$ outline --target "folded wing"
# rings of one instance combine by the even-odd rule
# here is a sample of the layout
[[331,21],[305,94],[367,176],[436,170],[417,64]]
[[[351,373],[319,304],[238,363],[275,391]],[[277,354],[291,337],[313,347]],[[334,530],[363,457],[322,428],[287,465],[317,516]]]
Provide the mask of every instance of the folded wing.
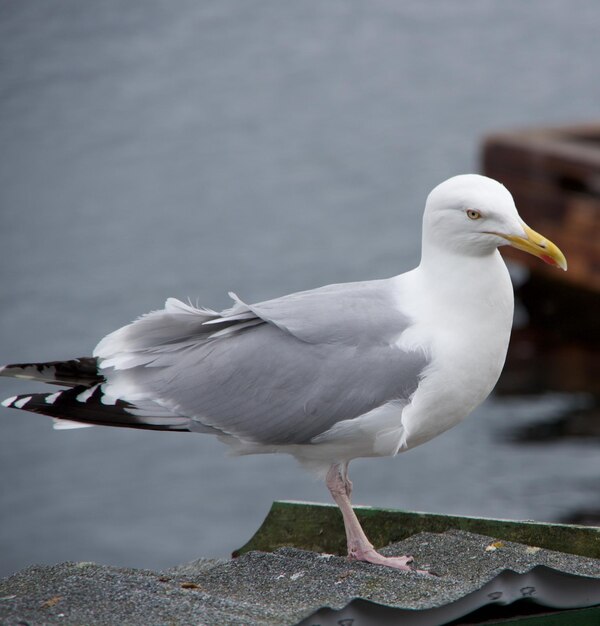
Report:
[[151,313],[108,336],[97,347],[95,353],[107,382],[103,387],[106,394],[132,405],[154,403],[172,414],[190,417],[200,430],[224,433],[245,441],[271,445],[302,444],[327,431],[338,422],[356,418],[391,401],[408,402],[428,361],[424,353],[403,351],[397,347],[397,340],[411,322],[394,304],[387,281],[358,283],[330,286],[248,306],[234,296],[235,306],[220,313],[194,307],[170,298],[163,310]]

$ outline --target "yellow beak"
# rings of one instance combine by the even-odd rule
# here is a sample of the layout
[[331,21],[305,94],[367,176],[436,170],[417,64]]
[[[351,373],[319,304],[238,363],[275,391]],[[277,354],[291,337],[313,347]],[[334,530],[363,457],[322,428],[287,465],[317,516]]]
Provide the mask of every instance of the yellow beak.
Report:
[[504,235],[499,233],[495,233],[509,242],[513,247],[531,254],[541,259],[545,262],[556,267],[567,270],[567,262],[565,256],[556,245],[526,225],[522,224],[526,234],[526,237],[515,236],[511,235]]

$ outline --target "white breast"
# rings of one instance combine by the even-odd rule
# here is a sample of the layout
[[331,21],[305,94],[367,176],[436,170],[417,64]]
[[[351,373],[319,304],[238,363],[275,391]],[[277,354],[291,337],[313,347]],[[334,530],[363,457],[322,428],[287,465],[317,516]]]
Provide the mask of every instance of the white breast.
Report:
[[414,320],[415,324],[399,338],[398,346],[403,349],[414,349],[424,345],[431,358],[431,363],[411,401],[402,414],[403,437],[399,450],[405,450],[425,442],[455,425],[463,419],[484,400],[496,384],[504,363],[512,324],[514,302],[511,282],[505,265],[497,251],[493,256],[462,259],[460,265],[448,274],[448,266],[438,280],[437,272],[420,268],[398,278],[397,290],[398,306]]

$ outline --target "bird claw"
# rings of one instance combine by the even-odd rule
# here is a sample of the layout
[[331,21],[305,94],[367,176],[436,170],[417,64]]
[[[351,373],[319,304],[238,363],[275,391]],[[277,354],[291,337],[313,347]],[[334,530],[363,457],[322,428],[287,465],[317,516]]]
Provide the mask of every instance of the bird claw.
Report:
[[387,557],[379,553],[373,549],[369,550],[357,550],[347,556],[352,560],[356,560],[389,567],[403,571],[409,571],[422,574],[428,574],[430,573],[424,570],[419,570],[409,565],[414,561],[413,557],[409,555],[401,556]]

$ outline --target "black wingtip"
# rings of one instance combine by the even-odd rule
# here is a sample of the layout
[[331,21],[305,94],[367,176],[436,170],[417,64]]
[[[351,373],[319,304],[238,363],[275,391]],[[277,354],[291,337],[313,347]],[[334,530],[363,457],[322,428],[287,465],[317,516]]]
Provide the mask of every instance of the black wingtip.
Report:
[[104,381],[104,377],[98,372],[98,360],[94,357],[83,357],[62,361],[55,361],[36,363],[18,363],[10,364],[0,368],[0,375],[4,376],[38,381],[46,383],[67,386],[82,386],[90,387]]
[[190,431],[188,419],[174,416],[155,416],[148,414],[144,414],[135,406],[125,401],[119,399],[106,402],[101,383],[93,387],[81,386],[52,393],[45,393],[23,394],[8,398],[1,403],[5,407],[27,411],[45,415],[61,420],[80,423],[82,425],[92,425],[121,427],[150,430],[173,431]]

